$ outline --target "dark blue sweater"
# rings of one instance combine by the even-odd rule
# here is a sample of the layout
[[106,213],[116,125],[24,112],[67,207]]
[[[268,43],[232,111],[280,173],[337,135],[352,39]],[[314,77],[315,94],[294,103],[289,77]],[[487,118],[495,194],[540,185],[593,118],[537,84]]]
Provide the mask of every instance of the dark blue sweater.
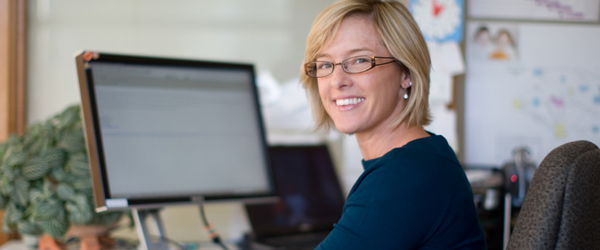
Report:
[[486,249],[484,235],[477,218],[471,187],[454,153],[444,137],[434,135],[412,141],[402,147],[393,149],[380,158],[363,161],[364,171],[352,188],[344,206],[342,217],[328,237],[318,246],[318,250],[381,249]]

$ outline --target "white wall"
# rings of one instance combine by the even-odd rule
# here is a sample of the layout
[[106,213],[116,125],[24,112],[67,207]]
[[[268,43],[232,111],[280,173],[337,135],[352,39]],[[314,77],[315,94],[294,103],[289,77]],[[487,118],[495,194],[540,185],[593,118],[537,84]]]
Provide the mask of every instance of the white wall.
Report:
[[[270,70],[280,83],[298,76],[303,56],[306,36],[316,15],[334,0],[235,0],[114,0],[92,1],[58,0],[34,0],[29,2],[29,25],[27,115],[28,124],[44,120],[59,112],[69,105],[79,103],[80,98],[73,54],[82,49],[106,52],[246,62],[255,63],[257,71]],[[192,206],[165,208],[163,215],[168,235],[178,241],[206,240],[206,234],[201,228],[197,208]],[[207,216],[226,238],[238,238],[250,228],[240,203],[229,204],[207,205]],[[122,230],[121,235],[136,236],[132,231]]]
[[298,76],[303,55],[306,36],[316,15],[334,1],[312,0],[179,0],[169,1],[147,0],[115,0],[93,1],[58,0],[30,0],[28,74],[28,124],[45,119],[71,104],[80,102],[73,54],[82,49],[119,53],[247,62],[256,64],[257,71],[270,70],[278,81],[282,82]]

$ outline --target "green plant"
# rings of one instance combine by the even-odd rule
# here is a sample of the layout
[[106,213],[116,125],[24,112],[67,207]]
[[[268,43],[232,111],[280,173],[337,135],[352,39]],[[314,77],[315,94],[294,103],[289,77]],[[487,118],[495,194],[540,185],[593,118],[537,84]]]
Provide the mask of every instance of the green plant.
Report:
[[75,105],[67,108],[60,114],[53,117],[42,123],[38,123],[29,127],[24,135],[20,137],[12,135],[5,143],[0,144],[0,208],[5,210],[2,227],[5,232],[17,231],[22,234],[31,235],[39,235],[45,233],[58,239],[65,235],[71,224],[78,225],[113,225],[123,216],[123,212],[95,213],[89,166],[85,145],[79,106]]

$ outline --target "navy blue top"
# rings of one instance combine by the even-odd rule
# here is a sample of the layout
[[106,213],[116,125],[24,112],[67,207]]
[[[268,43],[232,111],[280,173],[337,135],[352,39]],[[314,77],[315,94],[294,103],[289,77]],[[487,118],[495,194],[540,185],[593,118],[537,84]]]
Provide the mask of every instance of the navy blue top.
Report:
[[478,221],[471,188],[463,170],[453,151],[443,136],[434,135],[412,141],[402,147],[393,149],[380,158],[363,161],[364,172],[358,179],[352,188],[344,206],[342,217],[329,235],[316,249],[320,250],[343,249],[445,249],[486,249],[484,235]]

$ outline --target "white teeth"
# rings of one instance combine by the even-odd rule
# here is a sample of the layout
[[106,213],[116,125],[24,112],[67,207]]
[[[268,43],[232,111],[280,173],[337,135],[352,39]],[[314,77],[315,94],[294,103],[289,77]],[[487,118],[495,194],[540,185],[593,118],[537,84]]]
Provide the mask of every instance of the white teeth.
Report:
[[365,98],[349,98],[347,99],[340,99],[336,100],[336,105],[341,106],[355,104],[359,103],[365,100]]

